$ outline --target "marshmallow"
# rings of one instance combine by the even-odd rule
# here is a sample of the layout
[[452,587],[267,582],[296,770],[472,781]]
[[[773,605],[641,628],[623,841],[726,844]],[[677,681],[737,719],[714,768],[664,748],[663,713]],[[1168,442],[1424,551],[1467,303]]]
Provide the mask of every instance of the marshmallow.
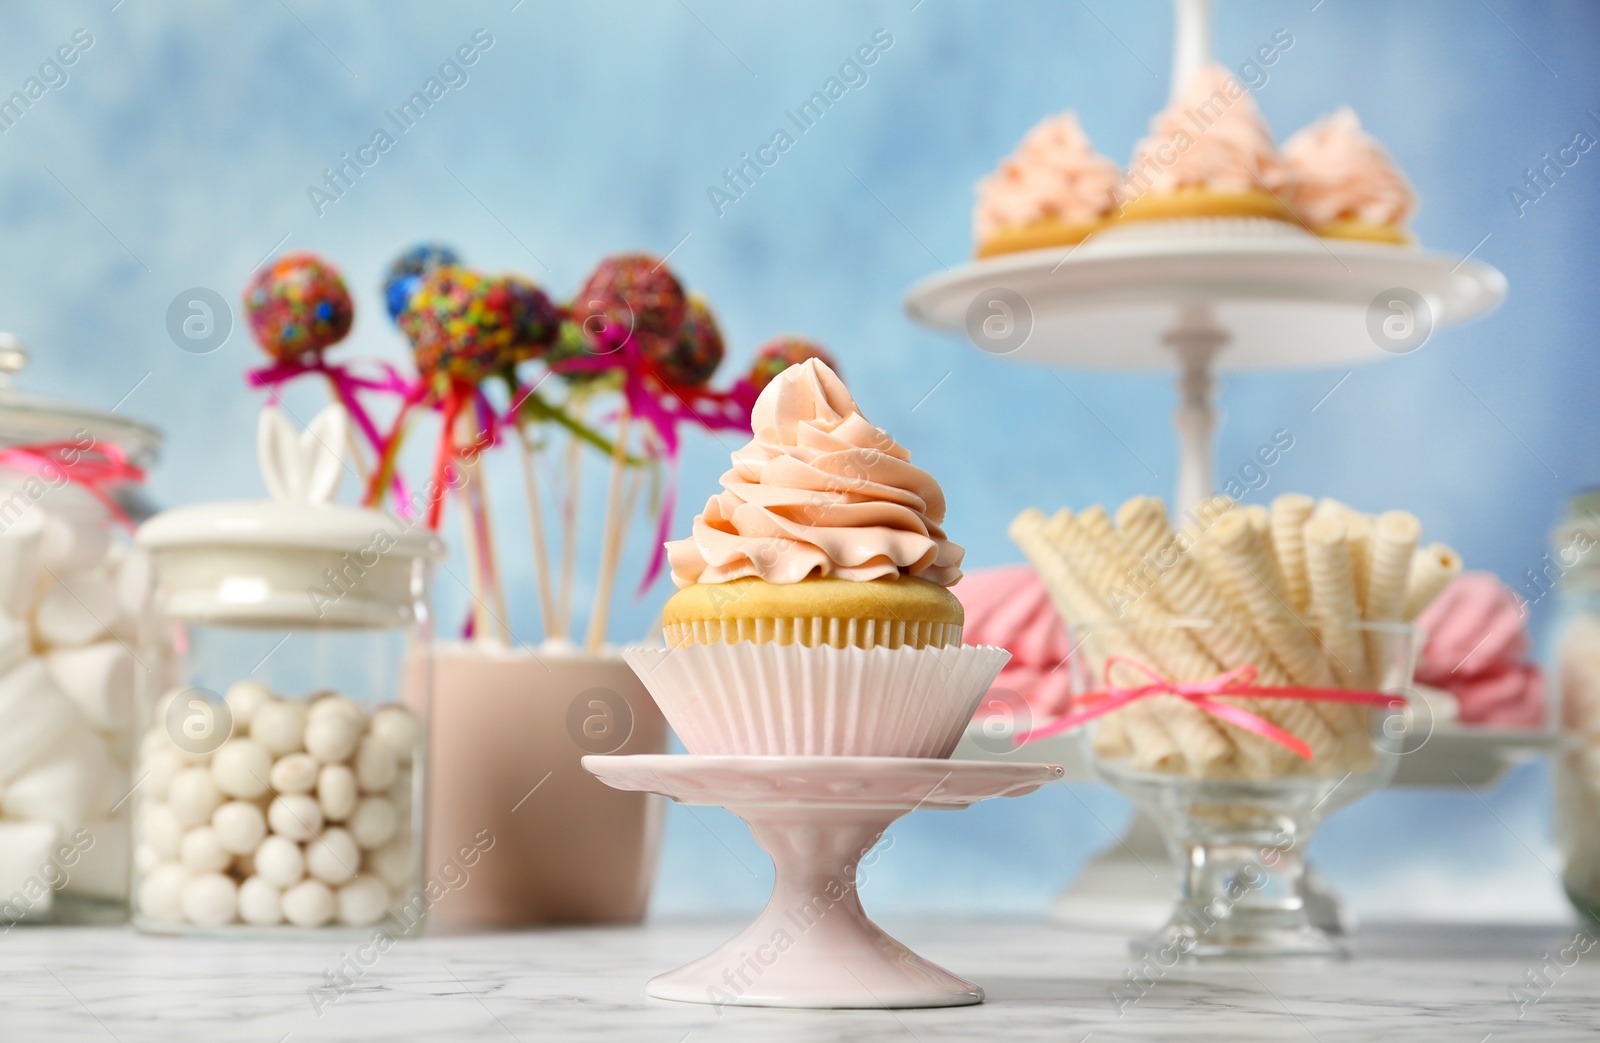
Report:
[[306,865],[310,875],[329,884],[336,885],[343,884],[354,876],[360,863],[360,852],[355,841],[348,832],[341,828],[335,827],[326,830],[306,847]]
[[262,683],[250,680],[238,681],[230,686],[224,696],[224,700],[229,708],[235,732],[241,735],[246,734],[255,714],[260,707],[276,699],[271,689]]
[[355,769],[360,787],[366,793],[380,793],[385,791],[395,782],[398,772],[398,760],[392,747],[385,742],[369,738],[361,743],[355,759]]
[[401,764],[410,764],[420,745],[421,737],[421,727],[416,717],[404,707],[392,705],[380,708],[373,715],[369,729],[371,737],[382,741],[392,748]]
[[70,699],[60,692],[40,659],[30,658],[0,677],[0,720],[6,723],[0,730],[0,783],[14,777],[55,744],[70,730],[84,726]]
[[205,874],[220,873],[232,863],[232,854],[223,847],[214,829],[210,826],[200,826],[185,833],[180,844],[179,860],[186,869],[195,874]]
[[273,833],[293,841],[306,841],[317,835],[323,825],[322,809],[316,800],[307,795],[285,794],[274,799],[268,808],[267,817]]
[[276,757],[303,750],[303,737],[306,727],[306,708],[301,702],[292,700],[275,700],[257,707],[250,724],[250,736],[262,745]]
[[188,873],[181,865],[174,862],[163,862],[141,880],[136,896],[139,913],[144,917],[156,922],[181,922],[184,916],[181,901]]
[[106,525],[70,519],[57,512],[43,512],[43,525],[38,549],[41,563],[47,569],[58,574],[91,568],[102,563],[108,556],[112,543],[110,530]]
[[[130,771],[114,755],[106,763],[100,793],[94,804],[95,817],[109,819],[115,817],[120,820],[126,817],[130,797],[134,789]],[[107,745],[114,749],[117,743],[113,742]]]
[[384,880],[387,885],[398,894],[417,884],[416,851],[406,830],[401,830],[386,846],[368,853],[368,868]]
[[45,868],[53,857],[61,835],[57,826],[48,822],[0,822],[0,931],[15,922],[38,919],[47,915],[52,907],[54,892],[44,874]]
[[261,876],[257,875],[248,877],[238,890],[238,909],[240,918],[246,923],[257,926],[271,926],[283,922],[280,890]]
[[259,807],[246,801],[234,800],[221,805],[213,814],[211,824],[221,847],[234,855],[247,856],[254,852],[262,842],[268,831],[266,819]]
[[57,649],[46,653],[45,663],[51,677],[58,687],[71,698],[94,727],[108,731],[121,731],[131,727],[133,720],[134,657],[127,647],[117,640],[106,640],[87,645]]
[[390,801],[382,797],[368,797],[361,800],[349,820],[349,831],[362,849],[369,850],[381,847],[392,839],[398,827],[399,819],[398,811]]
[[127,892],[132,843],[127,821],[97,821],[85,827],[93,843],[86,847],[81,847],[77,865],[68,868],[69,878],[62,889],[64,893],[112,900],[124,898]]
[[240,738],[227,741],[215,751],[211,765],[212,776],[222,793],[236,798],[256,798],[269,791],[268,777],[272,767],[272,756],[264,746],[252,739]]
[[269,781],[273,789],[279,793],[296,794],[308,793],[316,787],[319,767],[315,759],[306,753],[293,753],[280,758],[272,767],[269,777]]
[[205,767],[194,766],[183,769],[175,776],[168,790],[168,803],[183,826],[192,827],[205,823],[223,802],[223,794],[216,784],[210,771]]
[[177,815],[170,806],[164,803],[148,803],[141,808],[139,814],[139,832],[142,845],[148,845],[163,860],[177,860],[184,829]]
[[32,652],[29,632],[25,622],[0,612],[0,674],[8,671],[23,661]]
[[153,846],[146,842],[141,842],[134,847],[133,858],[134,867],[141,877],[145,876],[152,872],[161,861],[161,857]]
[[0,530],[0,607],[7,613],[18,618],[31,614],[36,603],[44,574],[40,559],[39,548],[42,539],[44,516],[42,511],[30,509]]
[[182,913],[188,921],[199,926],[216,927],[231,923],[235,918],[237,909],[238,889],[234,881],[221,873],[212,872],[193,876],[184,882],[181,892],[180,902]]
[[61,582],[50,585],[40,599],[34,614],[36,636],[44,644],[52,646],[72,646],[86,644],[104,637],[117,617],[117,604],[115,591],[108,578],[98,572],[87,571],[61,576]]
[[369,926],[379,921],[386,911],[389,899],[388,892],[383,882],[374,876],[362,876],[340,888],[337,893],[337,917],[340,923],[350,926],[360,927]]
[[256,872],[261,878],[276,887],[283,888],[291,886],[303,877],[305,869],[303,853],[297,844],[281,836],[267,836],[253,854]]
[[340,763],[348,760],[355,751],[361,736],[362,724],[337,710],[309,718],[305,731],[304,740],[305,750],[324,764]]
[[282,913],[289,922],[299,927],[319,927],[329,922],[334,916],[336,905],[334,894],[324,883],[316,880],[305,880],[285,890],[281,898]]
[[323,815],[328,821],[342,822],[354,812],[358,797],[357,778],[352,770],[344,765],[332,764],[322,768],[319,774],[317,792]]
[[[135,624],[148,613],[153,576],[153,566],[151,556],[143,550],[135,548],[120,554],[113,554],[112,570],[121,620],[125,624]],[[137,625],[128,627],[137,633]]]
[[96,806],[101,795],[108,758],[105,742],[95,732],[80,730],[70,734],[32,767],[12,780],[6,787],[0,809],[7,818],[54,822],[64,834],[70,834],[84,825],[100,809]]

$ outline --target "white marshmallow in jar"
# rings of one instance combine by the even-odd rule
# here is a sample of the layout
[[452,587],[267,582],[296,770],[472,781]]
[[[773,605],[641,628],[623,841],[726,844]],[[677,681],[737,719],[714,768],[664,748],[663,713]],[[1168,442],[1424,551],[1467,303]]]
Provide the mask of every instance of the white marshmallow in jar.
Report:
[[123,903],[128,892],[130,850],[129,823],[137,649],[148,609],[150,561],[133,547],[128,532],[145,511],[141,484],[161,442],[157,430],[125,416],[36,397],[11,389],[10,380],[27,362],[27,352],[13,336],[0,332],[0,897],[0,930],[17,923],[48,922],[70,902]]
[[142,697],[134,820],[132,918],[140,929],[163,933],[365,928],[381,925],[393,935],[418,929],[427,901],[422,897],[429,571],[443,549],[419,517],[334,503],[337,459],[323,447],[345,444],[327,412],[313,424],[334,428],[302,440],[270,409],[263,414],[263,469],[273,500],[197,505],[159,514],[139,528],[138,541],[155,562],[156,633],[176,650],[164,684],[150,684]]

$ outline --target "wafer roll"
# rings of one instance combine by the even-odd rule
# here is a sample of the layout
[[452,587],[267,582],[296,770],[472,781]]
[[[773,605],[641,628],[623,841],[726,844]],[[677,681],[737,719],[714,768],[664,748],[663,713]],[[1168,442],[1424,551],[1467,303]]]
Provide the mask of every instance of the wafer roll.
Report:
[[1343,523],[1331,515],[1310,520],[1303,528],[1304,546],[1311,601],[1310,612],[1331,662],[1336,680],[1341,687],[1363,687],[1368,676],[1365,646],[1358,626],[1360,609],[1356,599],[1353,568]]
[[[1369,622],[1398,622],[1403,613],[1410,567],[1420,539],[1421,525],[1415,516],[1405,511],[1389,511],[1379,517],[1373,527],[1364,617]],[[1382,674],[1393,657],[1396,635],[1370,629],[1366,635],[1367,655],[1370,671],[1369,684],[1383,684]]]
[[1462,570],[1462,562],[1458,555],[1445,544],[1436,543],[1418,550],[1413,556],[1408,575],[1407,590],[1401,617],[1407,621],[1414,621]]
[[1318,502],[1314,515],[1319,517],[1332,516],[1338,518],[1344,525],[1353,565],[1357,599],[1365,614],[1366,591],[1372,518],[1332,498],[1324,498]]
[[1306,552],[1301,530],[1314,511],[1315,503],[1310,497],[1300,494],[1284,494],[1274,500],[1271,507],[1271,528],[1274,553],[1282,575],[1290,604],[1296,612],[1305,613],[1310,604],[1310,595],[1306,568]]

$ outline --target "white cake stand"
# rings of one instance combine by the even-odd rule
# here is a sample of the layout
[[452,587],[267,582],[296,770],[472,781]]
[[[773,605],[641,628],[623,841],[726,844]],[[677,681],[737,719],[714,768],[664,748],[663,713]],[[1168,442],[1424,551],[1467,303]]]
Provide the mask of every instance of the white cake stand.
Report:
[[981,1003],[984,990],[917,956],[874,924],[863,911],[856,888],[856,866],[895,820],[917,807],[958,809],[987,798],[1024,795],[1062,776],[1061,766],[904,758],[696,756],[688,755],[584,756],[583,767],[616,789],[661,793],[685,805],[722,806],[740,816],[775,863],[774,894],[755,921],[715,951],[681,968],[653,978],[645,989],[654,998],[719,1005],[813,1008],[892,1008],[956,1006]]

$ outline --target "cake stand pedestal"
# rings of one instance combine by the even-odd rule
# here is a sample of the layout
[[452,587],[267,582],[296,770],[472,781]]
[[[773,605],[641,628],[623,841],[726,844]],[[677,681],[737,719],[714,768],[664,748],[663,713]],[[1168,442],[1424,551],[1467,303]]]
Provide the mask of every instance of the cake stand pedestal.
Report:
[[715,951],[681,968],[650,979],[646,994],[660,999],[723,1005],[810,1008],[895,1008],[955,1006],[981,1003],[983,990],[918,956],[872,922],[862,908],[856,886],[856,867],[896,819],[916,808],[958,809],[987,798],[1023,795],[1063,776],[1061,766],[902,758],[637,755],[584,757],[583,766],[603,782],[618,789],[661,793],[682,804],[724,807],[741,817],[775,864],[774,894],[755,921]]

